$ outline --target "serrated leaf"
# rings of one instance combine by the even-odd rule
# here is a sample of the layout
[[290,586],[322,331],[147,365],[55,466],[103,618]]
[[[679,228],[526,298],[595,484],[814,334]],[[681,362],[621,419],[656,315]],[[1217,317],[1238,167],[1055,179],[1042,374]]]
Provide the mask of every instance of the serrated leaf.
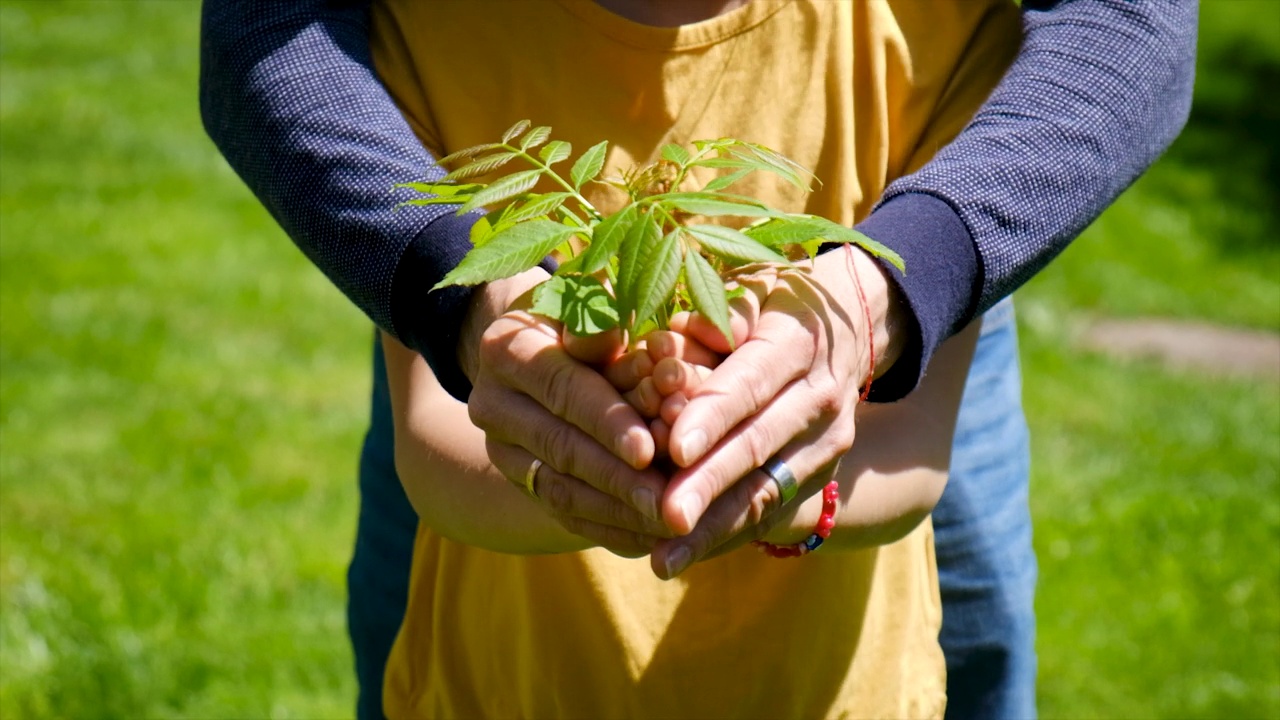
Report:
[[748,204],[720,199],[713,197],[700,197],[690,193],[671,193],[651,198],[662,205],[673,207],[688,213],[709,217],[722,216],[761,217],[775,217],[781,213],[757,204]]
[[691,163],[689,167],[704,167],[718,169],[748,169],[753,170],[768,169],[764,163],[760,162],[749,162],[744,160],[733,158],[712,157],[698,160]]
[[573,334],[581,336],[596,334],[618,327],[619,317],[614,299],[602,283],[594,277],[579,275],[557,275],[535,288],[531,312],[560,321]]
[[694,308],[717,327],[728,341],[730,348],[733,348],[733,337],[729,322],[728,305],[725,288],[722,279],[711,266],[699,253],[691,251],[684,254],[684,268],[686,282]]
[[549,214],[553,212],[572,195],[567,192],[553,192],[540,195],[535,195],[531,197],[524,203],[518,206],[506,206],[505,221],[514,223]]
[[872,239],[859,231],[851,230],[857,237],[853,242],[872,255],[888,262],[905,275],[906,271],[905,264],[901,256],[891,249],[879,242]]
[[419,198],[398,203],[395,207],[408,206],[424,206],[446,204],[459,204],[464,203],[471,195],[463,195],[461,196],[425,198]]
[[730,174],[716,177],[707,183],[702,189],[703,193],[722,189],[730,186],[752,173],[754,169],[748,168],[739,170]]
[[582,255],[582,272],[586,274],[594,273],[606,267],[611,259],[617,254],[623,239],[637,219],[638,211],[635,205],[629,205],[622,210],[606,218],[594,227],[590,245]]
[[809,191],[811,186],[802,179],[800,174],[791,165],[776,161],[771,157],[765,157],[735,149],[730,151],[733,156],[746,162],[756,165],[757,169],[776,174],[794,186],[802,190]]
[[447,274],[433,289],[454,285],[473,285],[512,276],[536,266],[540,261],[567,237],[580,231],[549,220],[532,220],[517,224],[495,234],[481,247],[473,248],[456,268]]
[[572,151],[572,145],[565,141],[558,141],[552,141],[540,151],[539,156],[548,166],[561,161],[568,157]]
[[713,225],[694,225],[684,229],[696,238],[703,249],[716,256],[739,264],[754,262],[769,262],[787,264],[786,258],[774,251],[762,245],[751,237],[735,229]]
[[535,185],[543,172],[541,168],[512,174],[502,178],[475,194],[462,207],[458,212],[463,213],[479,207],[494,204],[521,194],[527,191]]
[[689,162],[690,156],[687,150],[681,146],[676,144],[667,144],[662,148],[661,153],[662,158],[682,166]]
[[905,263],[895,251],[854,229],[820,216],[808,215],[794,217],[800,217],[812,222],[821,229],[821,238],[828,241],[856,244],[873,256],[878,257],[888,262],[904,274],[906,273]]
[[784,217],[776,218],[746,229],[745,234],[765,246],[776,249],[789,244],[802,244],[822,236],[825,231],[824,225],[810,217],[789,215]]
[[615,288],[617,293],[619,314],[624,324],[630,324],[631,313],[636,309],[639,299],[638,292],[641,278],[654,248],[662,237],[659,225],[651,215],[643,215],[630,228],[623,239],[618,252],[618,269]]
[[509,143],[518,137],[527,130],[531,126],[531,122],[527,118],[519,121],[509,128],[502,136],[502,143]]
[[437,165],[446,165],[461,159],[468,158],[486,151],[498,148],[500,145],[496,143],[485,143],[464,148],[449,154],[436,160]]
[[586,150],[573,165],[570,174],[570,179],[575,189],[580,189],[584,183],[595,178],[603,168],[608,145],[608,141],[602,141]]
[[464,184],[430,183],[410,182],[395,184],[392,189],[412,189],[420,193],[437,195],[443,197],[456,195],[462,193],[468,193],[482,186],[474,183]]
[[485,174],[502,166],[519,156],[516,152],[502,152],[480,158],[449,173],[442,178],[442,182],[450,182],[473,177]]
[[635,315],[634,325],[642,324],[656,314],[659,308],[669,302],[678,279],[682,263],[681,246],[679,240],[679,230],[673,230],[665,235],[649,252],[641,271],[635,291]]
[[551,129],[549,126],[539,126],[534,128],[522,138],[520,145],[521,149],[526,151],[542,144],[550,137]]

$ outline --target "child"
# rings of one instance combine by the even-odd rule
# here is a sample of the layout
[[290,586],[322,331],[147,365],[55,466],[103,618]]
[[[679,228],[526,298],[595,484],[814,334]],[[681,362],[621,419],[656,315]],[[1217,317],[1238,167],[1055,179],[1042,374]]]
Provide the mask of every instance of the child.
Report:
[[[941,490],[957,410],[975,334],[970,328],[937,354],[925,380],[910,398],[894,405],[858,407],[858,443],[840,465],[841,504],[835,531],[822,551],[797,560],[777,560],[743,549],[697,564],[671,583],[658,581],[645,561],[620,558],[567,533],[533,500],[491,468],[481,432],[468,422],[466,408],[443,393],[421,359],[389,340],[385,347],[396,421],[397,468],[420,516],[408,610],[388,666],[384,707],[390,717],[644,717],[941,716],[945,704],[942,654],[937,644],[940,613],[929,523],[913,524]],[[865,3],[757,0],[693,24],[668,29],[637,24],[589,2],[389,3],[374,8],[374,51],[380,74],[424,144],[438,154],[496,138],[515,118],[530,117],[581,149],[601,139],[611,139],[610,168],[645,163],[667,142],[730,136],[765,144],[813,169],[824,184],[808,195],[753,175],[733,189],[788,211],[814,213],[848,225],[866,214],[889,181],[919,166],[963,126],[997,80],[1018,45],[1018,8],[1004,1]],[[766,539],[791,543],[812,531],[817,494],[795,508]],[[833,253],[820,259],[819,278],[836,278]],[[607,211],[617,199],[597,187],[590,200]]]

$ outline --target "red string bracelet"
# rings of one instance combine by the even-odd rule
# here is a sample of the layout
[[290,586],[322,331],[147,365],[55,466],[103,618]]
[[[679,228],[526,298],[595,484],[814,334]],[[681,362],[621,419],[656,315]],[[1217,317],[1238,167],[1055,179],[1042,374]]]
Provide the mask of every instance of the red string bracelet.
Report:
[[845,249],[850,272],[854,279],[864,311],[865,318],[867,323],[869,352],[869,367],[866,385],[860,394],[859,401],[864,401],[868,398],[874,376],[876,360],[874,338],[874,326],[866,296],[855,266],[851,247],[846,242]]
[[751,542],[763,553],[775,558],[789,558],[802,556],[819,548],[831,532],[835,524],[835,517],[839,495],[839,483],[833,479],[823,488],[823,510],[813,533],[803,541],[793,545],[781,546],[759,540]]

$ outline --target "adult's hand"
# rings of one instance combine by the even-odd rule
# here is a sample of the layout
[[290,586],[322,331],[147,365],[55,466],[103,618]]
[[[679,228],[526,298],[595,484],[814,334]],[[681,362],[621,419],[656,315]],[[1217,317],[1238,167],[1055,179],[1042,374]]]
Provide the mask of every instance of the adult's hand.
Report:
[[529,290],[547,276],[537,268],[517,277],[489,284],[477,292],[464,327],[459,360],[474,382],[468,404],[471,420],[484,431],[491,462],[512,482],[522,485],[535,458],[544,461],[534,480],[540,502],[565,528],[620,554],[634,556],[646,554],[661,535],[670,535],[660,521],[658,502],[667,480],[651,467],[655,446],[644,421],[597,370],[570,355],[565,349],[559,324],[526,311]]
[[[862,388],[872,375],[871,350],[874,341],[877,372],[887,368],[902,349],[893,287],[875,262],[861,250],[851,248],[818,256],[810,273],[765,271],[740,280],[747,292],[734,302],[732,323],[736,348],[689,396],[670,431],[670,455],[680,469],[669,484],[662,503],[663,518],[679,537],[656,546],[651,559],[656,574],[670,578],[731,539],[738,544],[764,533],[781,500],[775,484],[758,468],[773,456],[787,463],[801,484],[801,498],[818,491],[855,440],[855,409]],[[679,328],[714,349],[728,351],[727,343],[705,320],[695,315]]]

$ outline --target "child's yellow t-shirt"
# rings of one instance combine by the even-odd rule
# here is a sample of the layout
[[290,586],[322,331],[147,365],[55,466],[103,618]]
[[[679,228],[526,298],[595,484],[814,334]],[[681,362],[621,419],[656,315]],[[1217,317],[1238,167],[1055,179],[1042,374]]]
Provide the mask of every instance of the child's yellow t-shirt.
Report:
[[[656,160],[663,144],[728,136],[768,145],[814,171],[823,184],[809,195],[759,172],[731,188],[787,211],[815,213],[849,225],[866,215],[889,181],[920,166],[965,125],[1003,73],[1020,43],[1019,11],[1009,0],[755,0],[722,16],[678,28],[654,28],[627,21],[586,0],[384,0],[373,9],[372,49],[379,74],[423,143],[437,155],[496,139],[511,124],[526,117],[582,150],[603,139],[611,141],[606,167],[617,169]],[[941,717],[945,704],[945,669],[937,637],[942,616],[928,522],[893,545],[859,552],[820,551],[800,559],[776,560],[745,549],[696,565],[675,581],[658,581],[645,560],[625,560],[602,550],[536,557],[502,555],[451,542],[420,526],[416,540],[408,609],[387,667],[384,706],[391,718],[700,718]],[[623,198],[595,184],[586,192],[597,207],[612,211]],[[694,176],[694,188],[711,177],[709,171]]]

